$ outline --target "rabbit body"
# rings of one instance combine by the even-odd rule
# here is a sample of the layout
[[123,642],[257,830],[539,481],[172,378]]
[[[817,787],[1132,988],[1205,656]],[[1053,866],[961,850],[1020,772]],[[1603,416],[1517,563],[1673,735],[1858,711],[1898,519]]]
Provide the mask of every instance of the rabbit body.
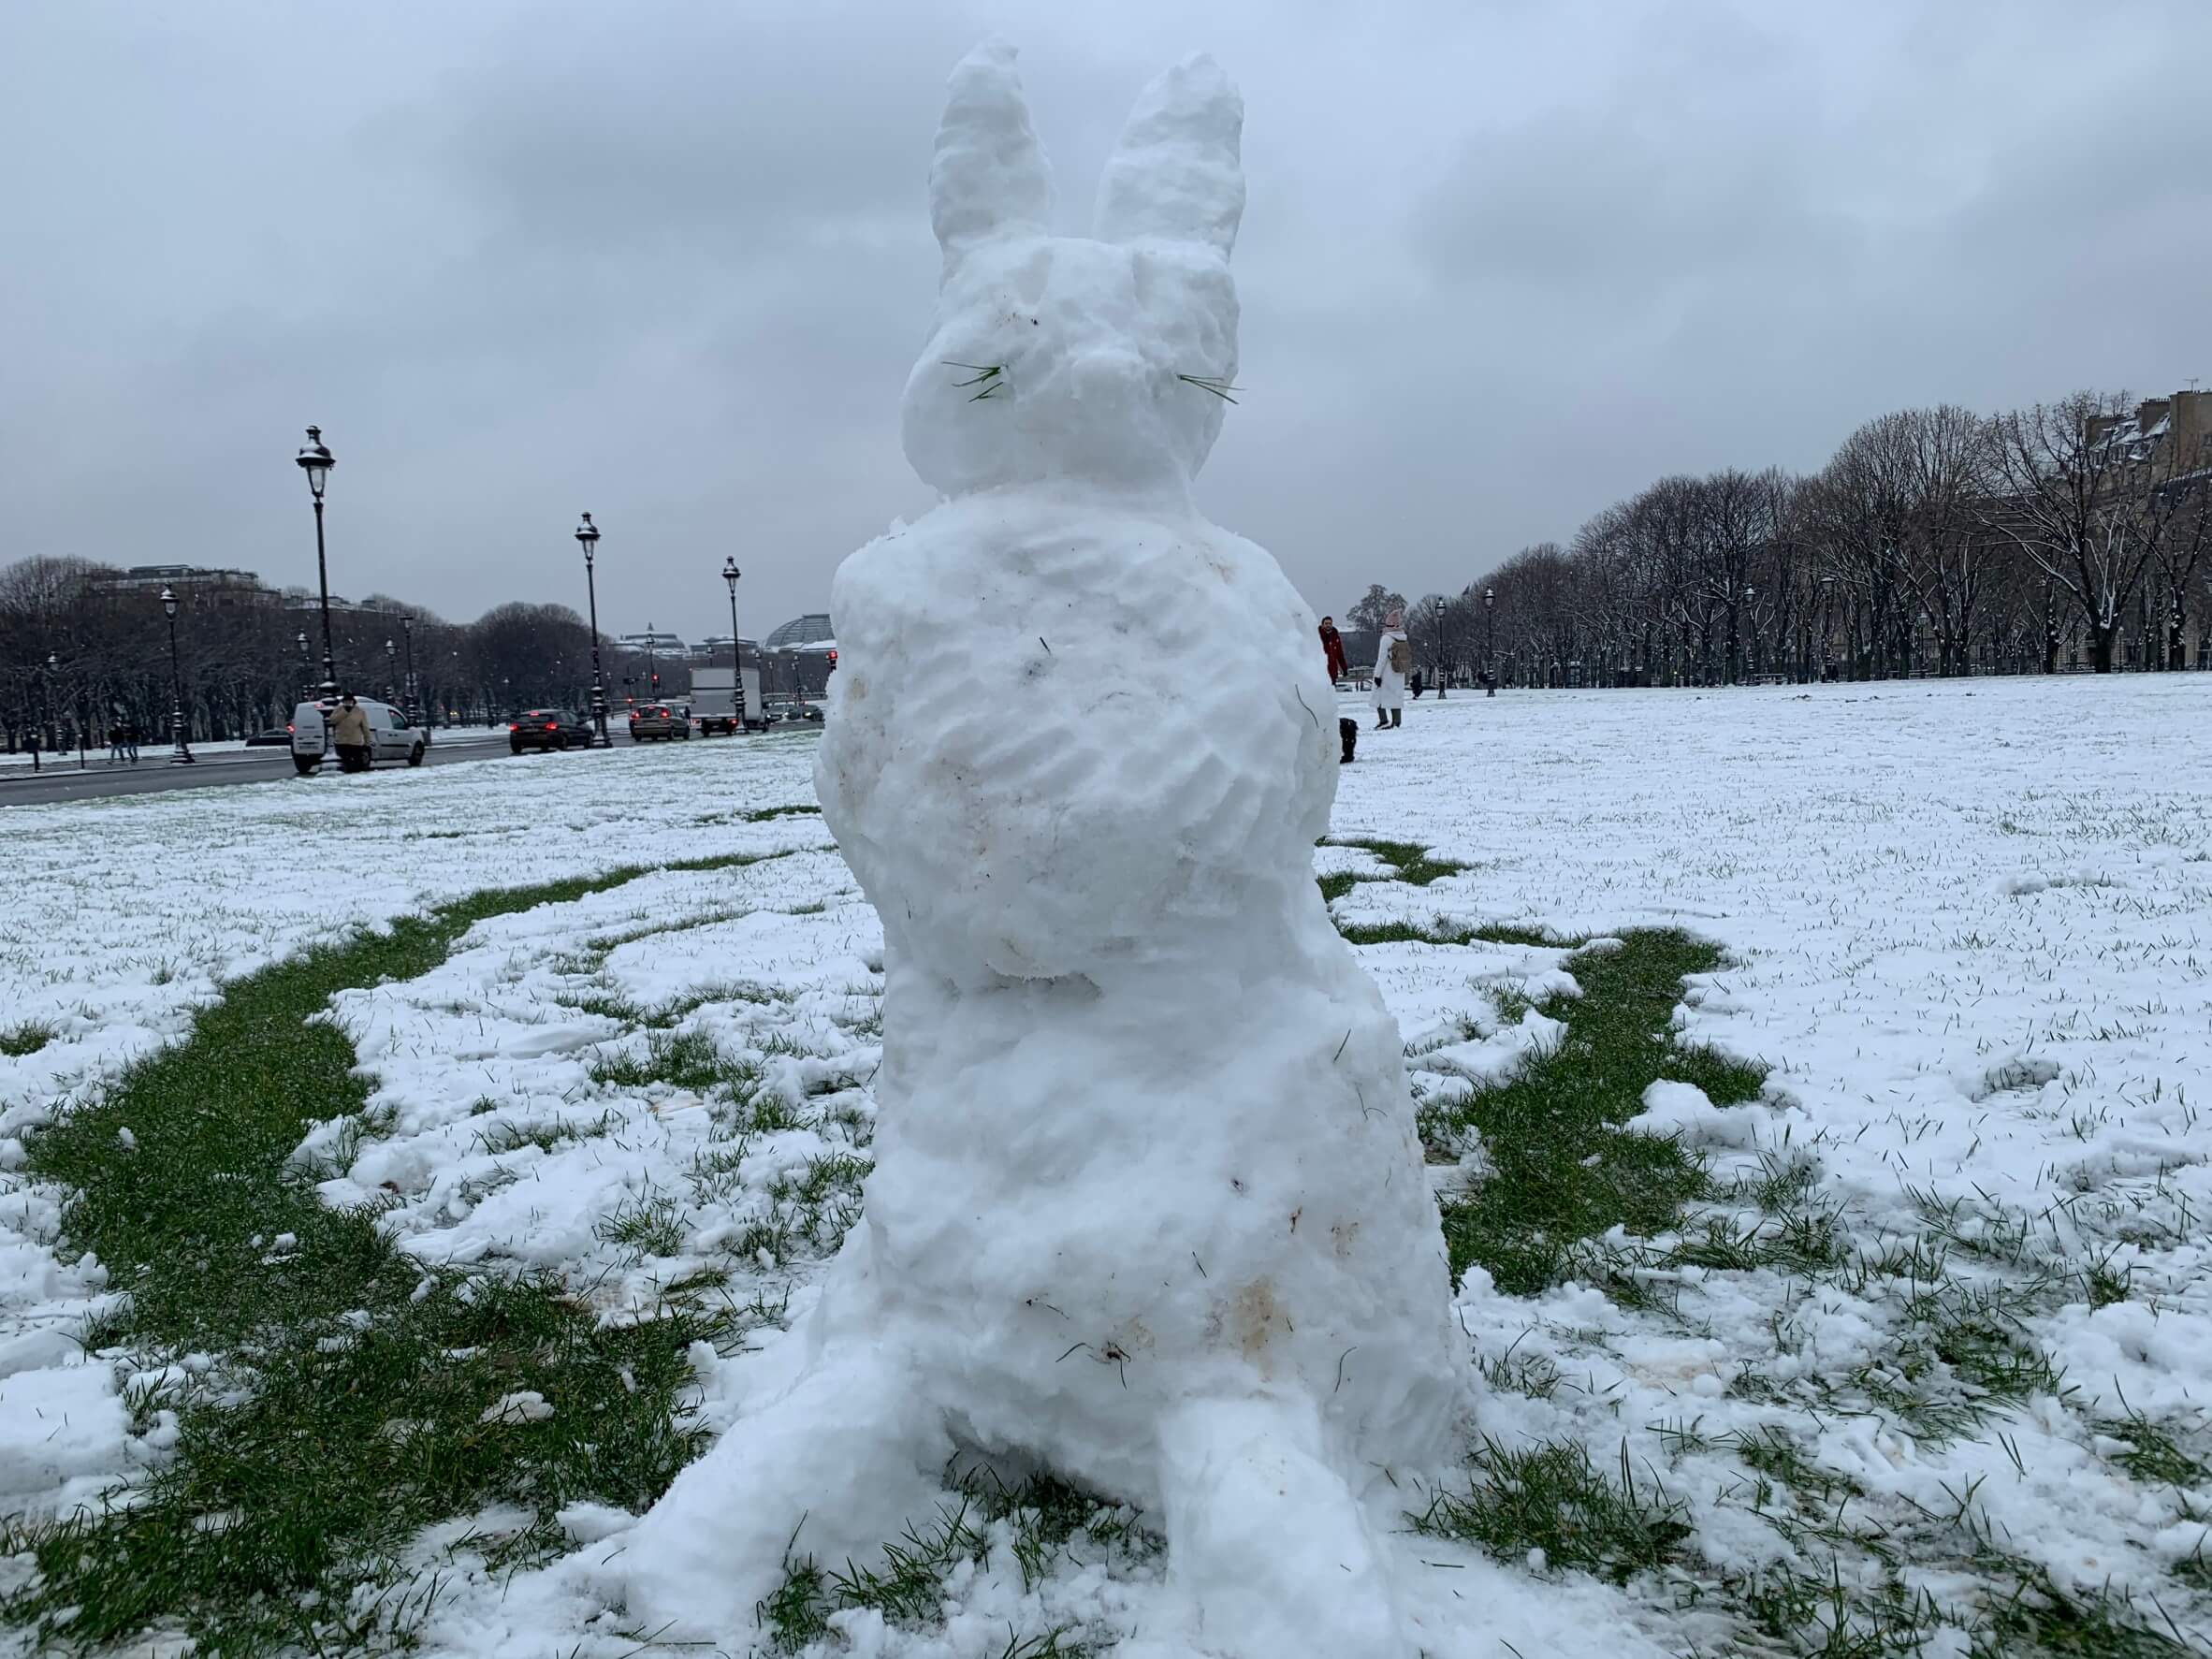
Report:
[[1024,1451],[1096,1486],[1157,1507],[1159,1417],[1188,1397],[1271,1392],[1305,1400],[1361,1463],[1427,1464],[1453,1399],[1443,1316],[1449,1277],[1404,1084],[1397,1026],[1332,924],[1310,868],[1337,772],[1328,689],[1306,608],[1265,552],[1190,514],[1019,487],[955,500],[846,561],[833,595],[841,662],[816,775],[826,820],[884,922],[887,976],[876,1157],[862,1222],[823,1298],[830,1318],[856,1265],[853,1332],[896,1331],[979,1446]]

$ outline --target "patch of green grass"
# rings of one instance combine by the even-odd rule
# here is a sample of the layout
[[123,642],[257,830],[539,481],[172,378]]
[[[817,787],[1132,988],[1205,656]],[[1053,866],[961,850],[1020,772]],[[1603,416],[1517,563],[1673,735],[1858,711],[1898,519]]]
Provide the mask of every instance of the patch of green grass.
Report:
[[676,1257],[681,1253],[684,1241],[680,1208],[670,1197],[649,1195],[623,1201],[596,1226],[595,1234],[601,1241],[631,1249],[635,1259]]
[[23,1057],[37,1052],[51,1042],[57,1033],[55,1027],[43,1022],[25,1021],[0,1032],[0,1054],[11,1057]]
[[750,1224],[730,1246],[741,1257],[764,1251],[779,1262],[802,1254],[828,1255],[835,1252],[862,1214],[862,1186],[872,1166],[868,1160],[847,1153],[828,1153],[811,1158],[795,1172],[780,1175],[765,1188],[769,1202],[768,1215]]
[[1351,872],[1335,872],[1317,878],[1325,904],[1332,904],[1350,892],[1353,886],[1362,879]]
[[1550,998],[1541,1011],[1567,1026],[1562,1043],[1508,1081],[1474,1089],[1441,1107],[1451,1120],[1480,1131],[1492,1169],[1477,1186],[1444,1206],[1444,1226],[1455,1276],[1473,1261],[1487,1267],[1502,1291],[1534,1294],[1564,1275],[1579,1244],[1618,1226],[1646,1236],[1670,1229],[1684,1204],[1707,1191],[1707,1178],[1699,1161],[1673,1140],[1621,1132],[1619,1126],[1638,1113],[1648,1085],[1662,1078],[1695,1084],[1723,1106],[1754,1099],[1764,1082],[1764,1071],[1674,1039],[1669,1023],[1686,975],[1710,971],[1720,962],[1717,949],[1674,930],[1639,930],[1624,935],[1619,947],[1576,955],[1570,964],[1583,995]]
[[2174,1576],[2182,1582],[2202,1592],[2212,1593],[2212,1557],[2207,1556],[2207,1545],[2212,1542],[2212,1529],[2208,1529],[2206,1533],[2199,1537],[2191,1554],[2175,1565],[2173,1569]]
[[1812,1463],[1803,1452],[1797,1440],[1781,1428],[1770,1424],[1728,1437],[1738,1459],[1766,1478],[1783,1484],[1812,1510],[1831,1511],[1843,1497],[1858,1495],[1861,1490],[1855,1480]]
[[[554,1545],[553,1511],[578,1497],[642,1508],[697,1450],[706,1433],[683,1405],[690,1343],[727,1337],[731,1318],[682,1302],[640,1323],[606,1326],[548,1276],[508,1278],[424,1268],[398,1253],[377,1226],[378,1208],[329,1209],[287,1158],[314,1122],[363,1112],[370,1089],[346,1037],[318,1016],[340,989],[420,976],[475,922],[611,887],[642,872],[627,869],[523,889],[489,891],[276,965],[231,984],[180,1043],[130,1068],[102,1101],[73,1111],[29,1142],[31,1171],[69,1187],[62,1228],[70,1247],[96,1252],[128,1300],[87,1338],[156,1356],[203,1350],[220,1357],[210,1377],[155,1402],[178,1414],[176,1455],[106,1514],[17,1531],[8,1543],[34,1555],[41,1576],[0,1601],[0,1615],[36,1628],[41,1651],[117,1643],[155,1625],[182,1629],[205,1651],[238,1654],[399,1644],[427,1608],[411,1590],[382,1599],[355,1590],[404,1577],[398,1556],[424,1525],[505,1501],[531,1509],[539,1523],[502,1546],[524,1554]],[[516,1394],[551,1408],[493,1413]]]
[[706,1033],[698,1031],[675,1033],[651,1031],[645,1054],[602,1052],[590,1064],[587,1073],[594,1084],[627,1088],[644,1088],[657,1083],[704,1095],[751,1073],[742,1064],[726,1059]]
[[1617,1582],[1682,1559],[1682,1545],[1691,1534],[1686,1506],[1649,1477],[1638,1485],[1623,1442],[1618,1477],[1597,1468],[1582,1447],[1573,1442],[1537,1442],[1513,1449],[1486,1435],[1474,1450],[1475,1487],[1465,1497],[1438,1492],[1424,1513],[1410,1518],[1417,1531],[1473,1544],[1502,1560],[1524,1565],[1536,1549],[1550,1570],[1580,1570]]
[[[880,1569],[849,1563],[827,1571],[810,1558],[786,1553],[784,1579],[755,1611],[777,1653],[793,1654],[830,1633],[829,1615],[848,1608],[870,1608],[894,1623],[912,1629],[939,1624],[947,1579],[963,1564],[982,1562],[989,1552],[991,1527],[1004,1521],[1026,1591],[1046,1579],[1076,1537],[1137,1558],[1157,1552],[1162,1541],[1141,1528],[1128,1511],[1108,1506],[1049,1474],[1038,1474],[1011,1487],[988,1469],[966,1471],[953,1479],[956,1493],[927,1524],[910,1524],[900,1538],[884,1544]],[[1090,1651],[1069,1640],[1066,1627],[1018,1640],[1011,1631],[1000,1659],[1080,1659]]]
[[793,804],[747,811],[740,815],[745,822],[766,822],[784,817],[806,815],[821,816],[820,806],[804,804]]
[[1422,887],[1444,876],[1463,871],[1470,866],[1451,861],[1431,858],[1425,847],[1415,843],[1361,837],[1332,838],[1331,844],[1366,850],[1394,867],[1390,879]]
[[1462,871],[1469,866],[1448,861],[1430,858],[1419,844],[1371,838],[1348,837],[1326,837],[1321,844],[1361,849],[1370,851],[1393,867],[1388,875],[1370,875],[1348,871],[1332,873],[1317,879],[1325,903],[1332,904],[1350,892],[1353,886],[1362,881],[1395,880],[1424,887],[1443,876]]
[[2124,1418],[2102,1419],[2093,1425],[2099,1433],[2126,1445],[2112,1457],[2135,1478],[2147,1483],[2190,1491],[2212,1480],[2212,1470],[2204,1460],[2187,1451],[2171,1429],[2136,1413]]
[[1983,1589],[1977,1596],[1973,1659],[2011,1659],[2012,1655],[2049,1656],[2053,1659],[2177,1659],[2205,1651],[2200,1643],[2187,1642],[2162,1608],[2146,1614],[2127,1595],[2105,1589],[2084,1593],[2061,1588],[2044,1566],[1986,1548],[1974,1564],[1986,1574],[2005,1582],[2001,1590]]

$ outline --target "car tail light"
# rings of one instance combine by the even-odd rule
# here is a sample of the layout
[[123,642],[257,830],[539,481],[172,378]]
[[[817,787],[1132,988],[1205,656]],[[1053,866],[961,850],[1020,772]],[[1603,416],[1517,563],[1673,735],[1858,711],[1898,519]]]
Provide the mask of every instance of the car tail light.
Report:
[[510,722],[510,730],[518,732],[520,728],[518,722]]
[[544,729],[549,732],[558,730],[557,722],[551,721],[546,721]]
[[287,734],[294,733],[296,729],[293,723],[288,722],[286,728]]

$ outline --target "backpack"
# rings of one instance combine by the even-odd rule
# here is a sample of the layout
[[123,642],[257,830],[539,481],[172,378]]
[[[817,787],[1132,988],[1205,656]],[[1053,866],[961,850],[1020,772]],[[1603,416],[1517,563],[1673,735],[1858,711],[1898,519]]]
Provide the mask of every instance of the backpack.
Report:
[[1389,667],[1395,673],[1404,675],[1409,672],[1413,664],[1413,655],[1409,642],[1404,639],[1394,639],[1390,644],[1388,657]]

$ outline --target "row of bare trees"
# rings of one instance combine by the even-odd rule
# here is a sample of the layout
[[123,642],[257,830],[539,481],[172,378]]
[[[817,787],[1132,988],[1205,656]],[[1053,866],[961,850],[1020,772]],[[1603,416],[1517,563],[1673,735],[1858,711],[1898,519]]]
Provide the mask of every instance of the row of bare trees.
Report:
[[[111,727],[128,725],[148,741],[170,740],[172,703],[182,702],[188,738],[196,742],[234,738],[283,724],[322,677],[320,616],[310,595],[277,594],[247,583],[177,583],[176,672],[173,677],[168,623],[154,585],[125,582],[117,571],[77,559],[36,557],[0,569],[0,740],[11,753],[36,740],[43,749],[99,748]],[[590,633],[583,619],[564,605],[508,604],[467,624],[448,623],[424,608],[381,595],[332,609],[333,646],[340,682],[358,693],[407,704],[434,723],[498,720],[532,706],[587,706],[591,677]],[[690,683],[687,666],[629,653],[603,641],[603,658],[610,697],[618,707],[627,688],[641,698],[679,693]]]
[[2193,408],[2185,423],[2174,399],[2139,405],[2126,394],[2086,393],[1992,418],[1950,406],[1887,414],[1853,432],[1824,469],[1809,476],[1733,471],[1663,479],[1592,517],[1568,544],[1527,546],[1456,595],[1431,594],[1406,609],[1409,636],[1429,669],[1468,682],[1489,670],[1507,684],[1719,684],[1756,677],[1811,678],[2188,666],[2192,629],[2197,667],[2212,665],[2212,453]]

